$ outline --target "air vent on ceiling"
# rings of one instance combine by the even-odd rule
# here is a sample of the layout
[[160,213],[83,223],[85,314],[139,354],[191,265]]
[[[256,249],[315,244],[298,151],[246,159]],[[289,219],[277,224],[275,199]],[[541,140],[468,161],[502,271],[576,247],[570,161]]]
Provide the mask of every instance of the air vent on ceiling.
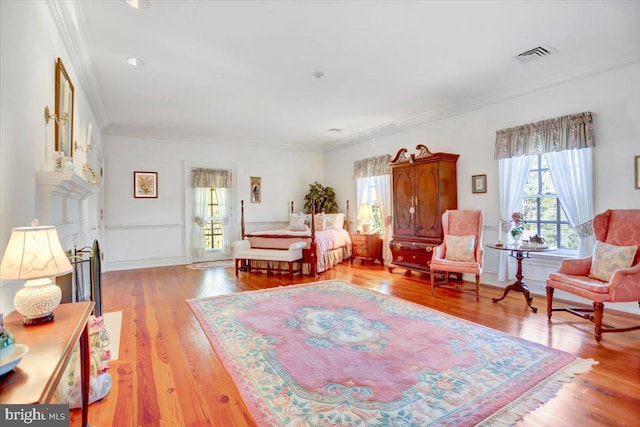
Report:
[[517,58],[523,62],[530,62],[541,58],[549,55],[552,53],[551,49],[545,47],[539,46],[519,54]]

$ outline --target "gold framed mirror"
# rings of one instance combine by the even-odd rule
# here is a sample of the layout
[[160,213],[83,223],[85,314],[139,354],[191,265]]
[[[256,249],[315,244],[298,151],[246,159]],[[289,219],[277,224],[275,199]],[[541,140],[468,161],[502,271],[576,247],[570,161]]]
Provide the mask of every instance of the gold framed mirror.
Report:
[[55,88],[56,92],[55,99],[55,151],[62,151],[66,157],[73,157],[73,132],[74,88],[60,57],[56,62]]

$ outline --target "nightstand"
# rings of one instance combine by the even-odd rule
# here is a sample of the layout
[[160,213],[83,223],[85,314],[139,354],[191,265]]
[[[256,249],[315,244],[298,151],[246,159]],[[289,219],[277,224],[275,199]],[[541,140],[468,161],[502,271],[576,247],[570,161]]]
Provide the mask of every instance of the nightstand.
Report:
[[351,263],[356,258],[360,258],[367,261],[369,264],[373,264],[378,259],[382,265],[383,264],[382,253],[382,239],[381,234],[375,233],[377,234],[351,233],[352,247],[352,252]]

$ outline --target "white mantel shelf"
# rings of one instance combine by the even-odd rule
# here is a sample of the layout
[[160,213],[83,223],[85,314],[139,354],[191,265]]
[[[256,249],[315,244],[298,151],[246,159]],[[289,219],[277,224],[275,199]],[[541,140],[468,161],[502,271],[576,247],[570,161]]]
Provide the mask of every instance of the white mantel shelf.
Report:
[[37,184],[45,194],[54,194],[64,198],[69,198],[77,200],[82,200],[98,192],[98,188],[88,182],[80,176],[72,172],[37,172]]

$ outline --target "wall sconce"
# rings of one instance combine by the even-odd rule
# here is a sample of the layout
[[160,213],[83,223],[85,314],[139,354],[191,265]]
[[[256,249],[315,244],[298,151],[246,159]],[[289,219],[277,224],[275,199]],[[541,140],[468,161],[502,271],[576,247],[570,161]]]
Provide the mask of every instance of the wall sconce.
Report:
[[61,289],[53,283],[50,277],[66,274],[72,271],[72,267],[62,248],[57,233],[55,226],[38,226],[38,221],[33,219],[31,227],[18,227],[13,229],[0,266],[0,278],[7,280],[27,280],[23,288],[16,293],[14,299],[15,309],[24,316],[23,322],[26,326],[54,320],[52,311],[59,305],[61,299]]
[[[92,125],[90,122],[87,126],[86,143],[84,148],[76,141],[74,141],[74,148],[83,152],[86,153],[92,148],[91,143],[91,139]],[[95,177],[95,173],[94,171],[94,175]]]
[[60,118],[55,114],[50,114],[50,112],[48,106],[45,106],[44,112],[45,122],[47,125],[51,119],[55,120],[55,122],[59,125],[63,126],[64,125],[68,122],[69,118],[69,113],[67,112],[63,113],[62,117]]
[[88,140],[84,147],[79,144],[76,139],[76,141],[74,143],[74,148],[75,150],[79,150],[85,153],[86,153],[91,150],[92,147],[90,142]]

